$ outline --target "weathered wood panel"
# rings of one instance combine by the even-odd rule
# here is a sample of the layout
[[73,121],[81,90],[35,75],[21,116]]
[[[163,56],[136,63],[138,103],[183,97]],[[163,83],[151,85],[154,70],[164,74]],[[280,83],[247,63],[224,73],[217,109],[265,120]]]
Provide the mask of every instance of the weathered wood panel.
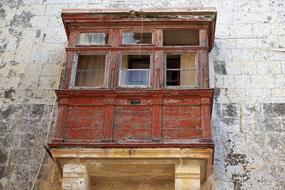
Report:
[[197,138],[202,137],[200,107],[198,106],[185,106],[188,104],[184,104],[184,106],[167,106],[163,106],[162,132],[162,137],[165,139],[170,139],[177,140],[182,139]]
[[93,140],[98,140],[98,141],[103,139],[103,132],[104,120],[101,118],[104,118],[104,108],[100,107],[90,106],[70,106],[68,110],[68,111],[65,124],[65,130],[64,139],[67,141],[78,140],[82,140],[86,141],[90,140],[95,141]]
[[113,136],[115,141],[124,140],[145,140],[150,139],[151,135],[151,125],[152,121],[151,120],[152,110],[150,106],[117,106],[115,109],[114,126],[113,130],[114,132]]
[[59,90],[57,93],[59,100],[59,112],[56,130],[55,131],[53,142],[69,143],[74,142],[78,143],[82,142],[97,143],[135,143],[140,142],[151,143],[181,141],[197,139],[209,139],[211,134],[210,124],[213,90],[200,90],[165,90],[161,91],[153,90],[102,90],[94,91],[88,90]]

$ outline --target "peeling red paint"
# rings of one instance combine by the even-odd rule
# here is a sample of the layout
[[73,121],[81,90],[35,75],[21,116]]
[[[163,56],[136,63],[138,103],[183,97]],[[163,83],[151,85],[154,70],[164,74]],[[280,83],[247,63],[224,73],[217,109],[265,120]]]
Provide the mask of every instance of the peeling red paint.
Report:
[[[107,141],[117,142],[124,141],[137,141],[146,140],[153,143],[160,141],[166,142],[174,140],[184,140],[208,138],[210,133],[210,122],[213,93],[213,89],[201,90],[180,90],[178,94],[172,90],[156,91],[157,90],[148,91],[144,90],[140,91],[121,91],[103,90],[97,91],[79,90],[63,90],[57,91],[58,98],[60,103],[59,106],[60,113],[58,116],[58,121],[56,131],[61,131],[62,135],[62,143],[66,142],[89,141],[95,143],[99,143]],[[129,99],[142,100],[139,105],[132,105]],[[58,135],[56,132],[54,140],[58,140]]]

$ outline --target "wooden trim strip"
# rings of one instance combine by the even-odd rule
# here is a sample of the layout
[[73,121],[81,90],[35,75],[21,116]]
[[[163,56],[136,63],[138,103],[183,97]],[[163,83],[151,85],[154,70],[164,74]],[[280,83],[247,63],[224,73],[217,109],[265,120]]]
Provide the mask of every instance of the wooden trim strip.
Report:
[[138,149],[132,148],[113,148],[109,149],[93,148],[76,148],[72,149],[68,148],[68,149],[64,148],[62,149],[56,148],[51,149],[53,157],[58,158],[70,158],[74,157],[79,158],[197,158],[210,159],[212,158],[213,150],[210,148],[201,149],[193,148],[136,148]]
[[208,47],[194,46],[167,46],[159,47],[151,45],[144,45],[140,47],[136,45],[132,46],[129,45],[127,46],[114,47],[108,46],[91,46],[73,47],[67,47],[66,50],[68,52],[77,52],[96,51],[102,51],[106,52],[111,51],[132,51],[137,52],[139,47],[141,51],[162,51],[160,50],[167,51],[180,51],[178,50],[184,51],[188,50],[191,51],[191,50],[195,51],[202,50],[208,50]]

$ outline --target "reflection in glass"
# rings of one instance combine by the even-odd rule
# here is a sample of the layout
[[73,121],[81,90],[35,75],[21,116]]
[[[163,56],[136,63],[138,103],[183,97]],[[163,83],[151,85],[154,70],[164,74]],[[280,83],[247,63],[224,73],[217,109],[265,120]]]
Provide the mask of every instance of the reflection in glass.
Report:
[[122,43],[125,44],[152,44],[152,33],[142,33],[130,32],[126,32],[128,33],[123,33]]
[[106,33],[80,33],[79,38],[77,44],[78,45],[103,45],[108,44],[108,34]]

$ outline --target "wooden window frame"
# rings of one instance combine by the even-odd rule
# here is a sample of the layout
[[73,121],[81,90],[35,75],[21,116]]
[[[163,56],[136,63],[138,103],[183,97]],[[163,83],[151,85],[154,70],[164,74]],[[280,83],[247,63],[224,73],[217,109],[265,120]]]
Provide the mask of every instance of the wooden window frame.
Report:
[[[164,62],[163,66],[164,66],[163,72],[163,76],[164,82],[163,80],[164,88],[169,89],[192,89],[199,88],[199,70],[198,57],[198,53],[195,51],[181,51],[177,50],[179,51],[164,52]],[[197,84],[196,86],[189,86],[191,85],[183,86],[167,86],[167,55],[178,55],[187,54],[191,54],[191,53],[195,54],[195,67],[197,71],[198,72],[196,76]]]
[[[73,56],[73,60],[68,62],[67,71],[67,83],[66,83],[67,88],[76,89],[116,89],[170,89],[177,90],[182,89],[207,88],[209,87],[208,66],[208,52],[209,48],[208,45],[207,28],[204,26],[197,27],[199,26],[184,25],[172,23],[171,25],[165,24],[155,25],[150,22],[150,24],[145,24],[143,32],[152,32],[152,44],[122,44],[122,36],[123,32],[141,32],[140,22],[135,26],[132,25],[123,27],[114,25],[111,22],[109,27],[103,27],[96,29],[92,28],[88,29],[75,29],[70,32],[69,42],[69,46],[66,48],[68,55]],[[166,68],[165,63],[166,65],[165,56],[167,54],[183,54],[188,52],[191,53],[196,52],[196,58],[198,82],[197,87],[189,86],[167,86],[165,78]],[[107,59],[105,69],[104,87],[74,87],[74,81],[75,77],[74,68],[77,64],[78,55],[83,54],[105,54]],[[151,54],[150,77],[150,86],[119,86],[119,75],[122,59],[122,55],[131,54],[135,55],[142,54],[146,54],[144,53]],[[163,46],[163,30],[199,30],[199,46]],[[87,33],[90,32],[103,32],[108,33],[109,39],[108,44],[100,45],[76,45],[80,33]]]
[[[88,29],[90,30],[80,30],[76,31],[76,32],[75,36],[76,35],[74,43],[76,47],[83,47],[81,48],[88,47],[111,47],[112,45],[113,44],[109,43],[113,41],[112,31],[108,29],[102,29],[92,30]],[[106,44],[98,44],[86,45],[82,45],[78,44],[78,41],[81,33],[104,33],[108,34],[108,43]]]
[[[131,52],[121,53],[120,55],[120,59],[118,67],[118,80],[116,81],[117,85],[117,89],[126,89],[128,88],[133,89],[137,88],[138,89],[143,89],[141,88],[148,89],[152,89],[153,87],[153,81],[152,83],[153,78],[153,74],[154,56],[154,52],[142,51],[144,52]],[[150,60],[149,77],[149,84],[148,86],[144,85],[120,85],[120,72],[122,64],[122,60],[124,55],[140,55],[138,54],[143,55],[150,55]]]
[[[110,52],[95,52],[97,53],[91,52],[78,53],[80,52],[76,53],[75,53],[73,61],[71,73],[70,88],[75,89],[104,89],[108,88],[108,82],[109,74],[108,70],[110,62]],[[105,66],[104,81],[103,86],[99,87],[95,87],[89,86],[91,87],[85,86],[75,86],[76,77],[77,67],[80,54],[81,55],[105,55]]]
[[[139,49],[139,46],[155,46],[156,39],[155,34],[155,30],[150,30],[148,29],[144,30],[137,28],[135,29],[124,29],[120,30],[120,37],[119,46],[123,46],[121,47],[127,46],[125,47],[129,46],[138,47]],[[152,43],[150,44],[124,44],[123,41],[123,33],[142,33],[140,32],[145,33],[151,33],[152,35]]]
[[160,29],[162,30],[162,41],[161,43],[163,47],[174,47],[178,48],[189,47],[195,47],[200,46],[200,39],[198,40],[199,42],[199,44],[195,45],[163,45],[164,40],[163,37],[163,31],[166,30],[197,30],[199,34],[197,35],[199,35],[198,38],[200,38],[200,29],[186,28],[164,28]]

